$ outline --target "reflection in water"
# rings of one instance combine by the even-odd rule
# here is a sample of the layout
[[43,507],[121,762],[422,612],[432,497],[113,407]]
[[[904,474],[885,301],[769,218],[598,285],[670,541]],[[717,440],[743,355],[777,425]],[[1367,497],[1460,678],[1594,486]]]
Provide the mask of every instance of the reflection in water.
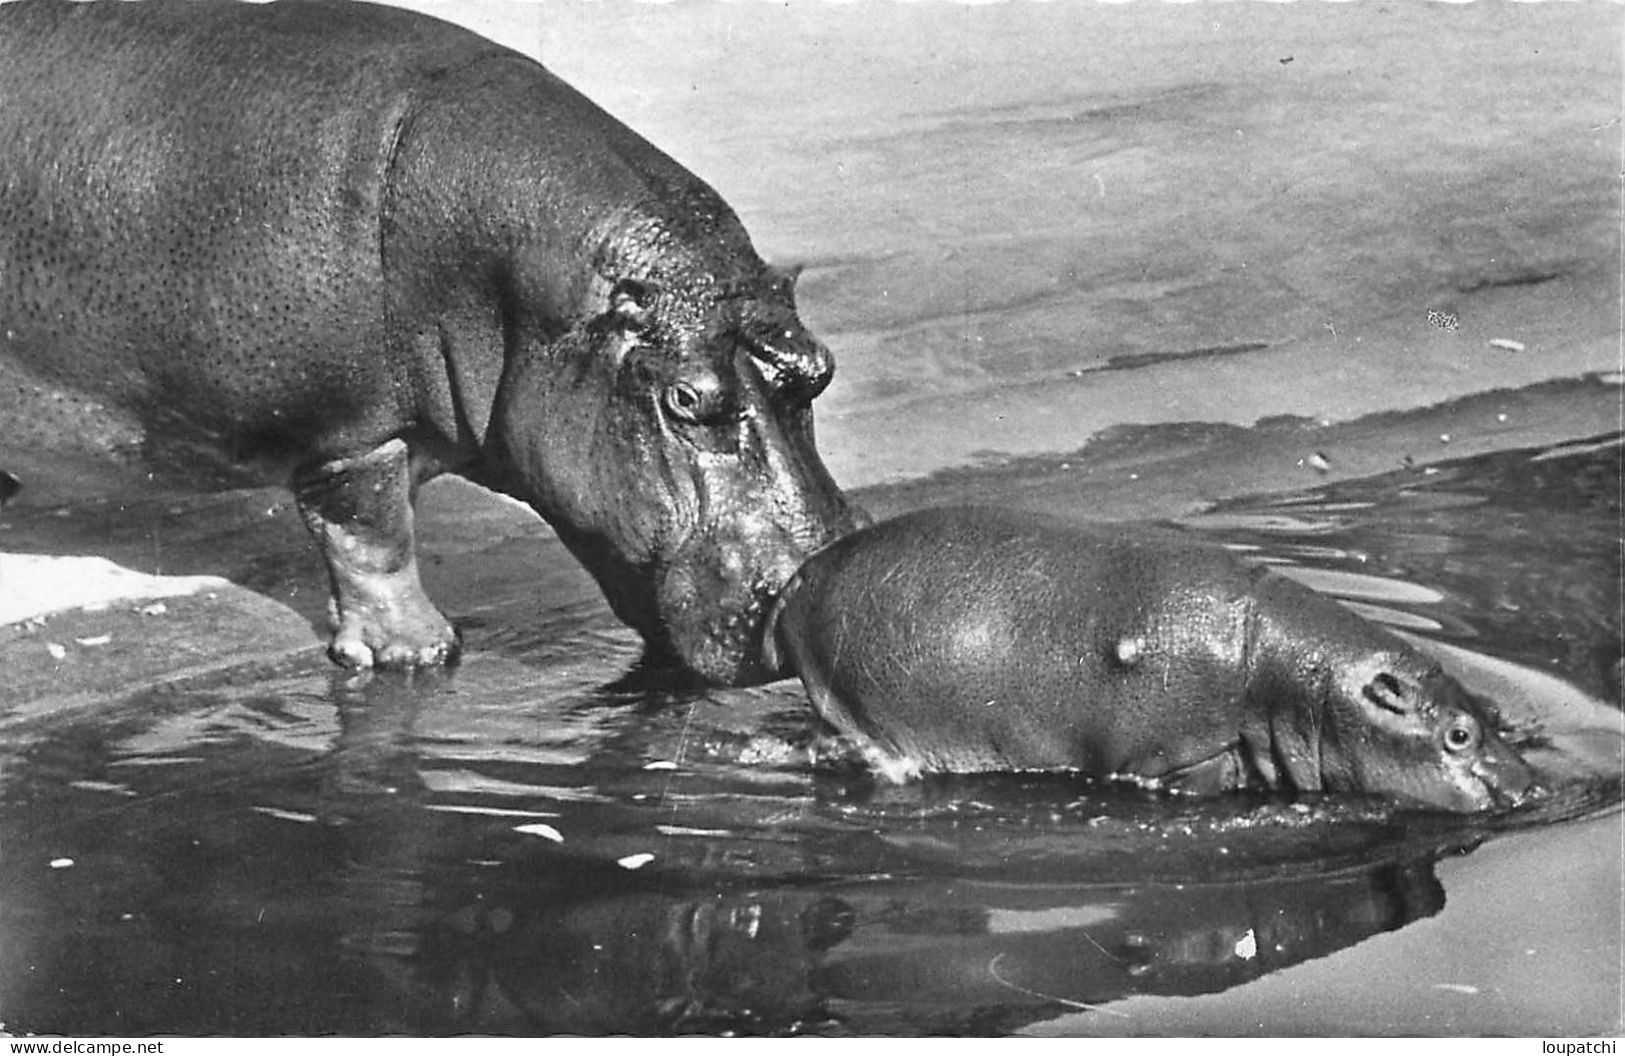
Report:
[[[1212,994],[1442,913],[1448,897],[1435,863],[1495,838],[1504,824],[1395,812],[1376,802],[1238,796],[1194,803],[1052,777],[948,778],[892,789],[810,766],[808,715],[797,685],[709,694],[612,685],[627,668],[629,639],[596,609],[541,641],[472,628],[469,659],[458,671],[402,677],[337,673],[312,651],[273,670],[226,671],[130,699],[97,716],[12,735],[0,755],[0,1014],[9,1030],[84,1034],[577,1032],[997,1033],[1074,1010],[1111,1018],[1125,996]],[[1618,673],[1588,659],[1619,638],[1615,518],[1604,516],[1620,448],[1606,443],[1549,458],[1499,454],[1417,474],[1341,485],[1285,503],[1232,504],[1195,524],[1446,642],[1446,662],[1502,694],[1523,693],[1526,719],[1578,791],[1553,805],[1550,817],[1594,812],[1619,798],[1619,716],[1592,698],[1617,696]],[[1578,687],[1500,657],[1570,673]]]
[[[72,817],[70,826],[29,831],[14,812],[7,831],[21,835],[4,863],[5,931],[14,968],[3,993],[25,1029],[94,1032],[731,1032],[995,1030],[1136,993],[1213,992],[1437,912],[1445,901],[1431,864],[1468,837],[1457,829],[1395,826],[1376,807],[1172,804],[1042,781],[965,780],[920,795],[806,804],[774,797],[760,817],[696,774],[687,790],[640,778],[669,770],[623,772],[616,787],[550,786],[561,760],[492,752],[480,765],[416,731],[448,718],[447,678],[420,685],[330,677],[339,728],[263,701],[186,713],[191,755],[149,754],[105,807],[89,791],[28,782],[36,816]],[[151,731],[33,756],[31,770],[117,773],[132,739],[152,751]],[[655,861],[638,870],[617,864],[631,846],[653,848]],[[610,728],[632,711],[593,709]],[[249,733],[264,723],[280,728],[269,740]],[[712,810],[731,828],[705,828]]]
[[1429,858],[1331,877],[1207,885],[969,884],[947,877],[892,878],[841,883],[679,891],[657,880],[629,889],[617,876],[576,877],[577,891],[558,889],[555,869],[544,861],[511,871],[438,925],[434,947],[451,962],[425,965],[439,977],[466,980],[470,1000],[451,1029],[598,1033],[787,1032],[1008,1031],[1030,1021],[1140,993],[1186,995],[1219,991],[1438,912],[1445,900]]

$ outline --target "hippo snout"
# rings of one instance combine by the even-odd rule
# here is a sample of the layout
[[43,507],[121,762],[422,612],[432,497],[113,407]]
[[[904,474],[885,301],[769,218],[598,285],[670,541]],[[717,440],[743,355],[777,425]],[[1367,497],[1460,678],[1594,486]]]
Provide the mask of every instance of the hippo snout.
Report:
[[697,540],[686,555],[666,569],[658,587],[660,611],[666,615],[661,637],[675,660],[707,682],[718,685],[743,686],[777,680],[793,673],[777,638],[778,618],[787,594],[794,592],[799,571],[812,557],[868,520],[868,515],[853,505],[825,523],[825,530],[812,537],[777,535],[719,543],[715,540]]
[[1494,810],[1512,810],[1526,806],[1547,796],[1550,792],[1539,780],[1534,770],[1506,744],[1497,744],[1495,751],[1488,753],[1473,766],[1472,773],[1483,785]]

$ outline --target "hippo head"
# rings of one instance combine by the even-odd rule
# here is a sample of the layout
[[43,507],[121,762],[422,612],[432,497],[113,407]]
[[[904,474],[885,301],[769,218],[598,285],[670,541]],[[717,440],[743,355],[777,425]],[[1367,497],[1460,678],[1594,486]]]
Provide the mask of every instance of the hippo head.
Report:
[[1287,772],[1287,783],[1297,788],[1378,793],[1461,813],[1518,806],[1538,792],[1534,773],[1502,736],[1502,724],[1494,707],[1476,697],[1432,660],[1393,634],[1339,605],[1295,604],[1301,586],[1280,576],[1269,576],[1269,587],[1260,586],[1260,629],[1252,660],[1254,688],[1271,700],[1271,754]]
[[495,464],[513,480],[507,489],[532,504],[600,583],[616,615],[643,635],[653,662],[675,662],[712,684],[745,685],[782,676],[763,659],[764,611],[808,554],[854,527],[858,514],[833,482],[815,447],[811,404],[834,374],[831,354],[801,325],[793,303],[793,277],[763,268],[757,281],[672,283],[626,278],[609,283],[596,312],[553,341],[539,343],[510,359],[494,409],[490,441]]
[[1493,707],[1475,697],[1439,667],[1408,650],[1410,655],[1396,654],[1377,658],[1368,670],[1350,670],[1351,681],[1334,688],[1328,714],[1337,720],[1328,726],[1322,745],[1322,778],[1330,788],[1347,787],[1373,790],[1451,810],[1466,812],[1519,806],[1536,791],[1535,775],[1503,738],[1500,720]]

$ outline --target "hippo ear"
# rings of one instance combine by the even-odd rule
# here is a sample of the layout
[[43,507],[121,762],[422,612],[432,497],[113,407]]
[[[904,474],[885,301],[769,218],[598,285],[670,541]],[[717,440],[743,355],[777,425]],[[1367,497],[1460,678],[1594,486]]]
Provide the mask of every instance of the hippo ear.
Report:
[[774,266],[770,268],[774,279],[774,283],[778,290],[793,301],[794,293],[799,278],[805,267],[801,262],[786,266]]
[[1408,716],[1414,713],[1415,706],[1402,681],[1392,673],[1381,672],[1376,675],[1363,687],[1362,694],[1370,702],[1387,711],[1400,716]]
[[652,308],[659,289],[652,284],[632,279],[620,279],[610,291],[608,314],[621,328],[629,332],[644,329],[650,321]]
[[825,389],[833,378],[834,368],[833,358],[826,347],[799,327],[781,331],[771,339],[756,336],[751,352],[770,387],[792,403],[808,404]]

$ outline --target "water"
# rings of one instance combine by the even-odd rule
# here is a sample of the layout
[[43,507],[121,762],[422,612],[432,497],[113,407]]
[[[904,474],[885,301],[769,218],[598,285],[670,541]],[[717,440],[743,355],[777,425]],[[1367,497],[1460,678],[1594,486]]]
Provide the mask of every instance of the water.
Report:
[[[313,648],[270,663],[243,663],[10,735],[0,762],[0,1004],[7,1030],[87,1034],[580,1032],[715,1033],[1281,1032],[1576,1033],[1617,1025],[1621,752],[1617,535],[1620,444],[1617,437],[1552,449],[1503,452],[1288,494],[1225,503],[1186,524],[1345,597],[1439,651],[1452,669],[1546,734],[1529,756],[1571,790],[1537,816],[1492,823],[1393,810],[1377,802],[1245,797],[1193,804],[1051,778],[957,778],[892,789],[813,764],[810,719],[797,685],[698,694],[611,686],[636,658],[636,642],[597,604],[571,600],[539,620],[470,620],[468,662],[451,673],[355,676],[332,669]],[[495,613],[533,603],[524,582],[481,592]],[[981,490],[995,496],[1002,472],[987,469]],[[1530,868],[1549,902],[1530,901]]]

